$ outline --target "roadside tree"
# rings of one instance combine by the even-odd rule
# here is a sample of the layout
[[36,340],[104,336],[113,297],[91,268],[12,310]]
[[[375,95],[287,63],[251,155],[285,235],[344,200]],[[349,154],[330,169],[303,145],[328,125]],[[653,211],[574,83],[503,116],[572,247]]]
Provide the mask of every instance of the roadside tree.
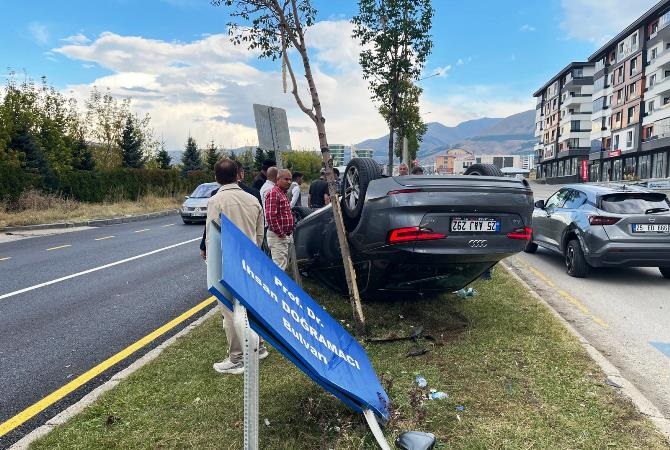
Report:
[[133,117],[129,115],[126,119],[125,126],[119,144],[122,156],[122,166],[128,168],[141,168],[144,166],[145,160],[142,150],[142,138],[140,136]]
[[182,175],[186,176],[189,172],[203,169],[203,164],[200,152],[199,151],[195,139],[189,136],[185,148],[181,161],[182,163]]

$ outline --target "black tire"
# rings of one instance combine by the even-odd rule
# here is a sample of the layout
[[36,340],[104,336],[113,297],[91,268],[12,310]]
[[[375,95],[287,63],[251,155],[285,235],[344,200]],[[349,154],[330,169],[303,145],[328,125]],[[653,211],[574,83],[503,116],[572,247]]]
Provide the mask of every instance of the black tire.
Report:
[[667,279],[670,279],[670,266],[666,267],[659,267],[659,270],[663,277]]
[[538,244],[534,243],[532,240],[528,242],[525,247],[524,250],[525,253],[532,254],[536,253],[536,252],[538,248]]
[[342,197],[341,204],[344,215],[353,222],[357,222],[360,218],[367,189],[370,182],[382,176],[382,170],[378,163],[371,158],[354,158],[348,163],[343,177],[342,188]]
[[302,220],[318,209],[319,208],[314,208],[298,206],[296,206],[292,208],[292,212],[296,223],[300,222]]
[[478,163],[470,165],[465,171],[463,175],[491,176],[502,177],[505,176],[499,168],[492,164],[484,164]]
[[578,278],[584,278],[589,274],[590,267],[587,263],[580,245],[578,239],[571,239],[565,249],[565,260],[567,272],[570,276]]

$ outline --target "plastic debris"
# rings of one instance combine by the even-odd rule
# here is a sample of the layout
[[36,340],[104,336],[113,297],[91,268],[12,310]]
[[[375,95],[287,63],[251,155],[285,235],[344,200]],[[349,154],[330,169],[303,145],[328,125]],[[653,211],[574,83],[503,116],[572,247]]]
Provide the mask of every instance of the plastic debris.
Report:
[[464,298],[470,297],[474,297],[477,293],[478,292],[471,287],[470,287],[466,289],[461,289],[456,292],[459,298],[466,299]]
[[417,385],[421,388],[423,388],[427,387],[427,381],[423,376],[419,375],[416,376],[416,381]]
[[265,425],[269,427],[270,426],[270,422],[266,417],[264,420]]
[[431,392],[429,395],[429,399],[432,400],[439,400],[446,399],[448,398],[448,394],[445,393],[440,391],[435,391],[437,392]]
[[459,406],[456,406],[456,410],[461,412],[465,410],[465,407],[461,405],[457,405]]

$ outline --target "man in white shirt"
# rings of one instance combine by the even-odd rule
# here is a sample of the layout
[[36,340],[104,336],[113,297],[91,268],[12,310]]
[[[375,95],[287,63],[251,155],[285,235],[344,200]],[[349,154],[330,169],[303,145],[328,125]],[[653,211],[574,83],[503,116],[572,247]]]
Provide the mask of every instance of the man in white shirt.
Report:
[[265,210],[265,198],[267,194],[275,185],[277,178],[278,168],[274,166],[267,169],[267,173],[266,174],[267,178],[260,190],[260,193],[263,210]]
[[294,172],[292,176],[292,182],[289,190],[290,194],[290,205],[292,209],[295,206],[302,206],[300,185],[301,186],[304,174],[300,172]]

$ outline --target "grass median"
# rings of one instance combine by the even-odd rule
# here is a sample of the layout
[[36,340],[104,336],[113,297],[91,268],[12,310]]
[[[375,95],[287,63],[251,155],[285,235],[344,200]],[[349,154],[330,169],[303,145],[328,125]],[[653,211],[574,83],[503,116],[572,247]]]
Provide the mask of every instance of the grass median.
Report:
[[122,201],[98,203],[87,203],[65,198],[52,194],[32,190],[24,193],[15,204],[0,204],[0,228],[10,226],[20,226],[50,223],[73,222],[98,219],[121,217],[128,215],[141,214],[179,208],[183,201],[183,197],[162,197],[150,194],[142,197],[135,201]]
[[[409,335],[418,325],[424,328],[421,340],[364,344],[392,402],[392,419],[384,430],[390,442],[403,430],[426,430],[436,434],[442,448],[467,449],[513,448],[590,449],[599,448],[668,449],[666,440],[635,409],[631,403],[606,384],[606,378],[570,333],[509,274],[498,268],[492,280],[475,282],[476,296],[462,300],[451,293],[435,299],[366,303],[364,308],[371,336],[386,337]],[[238,449],[242,447],[243,403],[242,399],[243,377],[216,374],[210,364],[222,358],[225,340],[219,317],[209,320],[166,350],[161,356],[125,380],[69,422],[33,444],[35,449],[156,448]],[[295,368],[275,351],[261,364],[260,445],[263,449],[377,448],[360,415],[354,414]],[[333,315],[348,324],[351,317],[348,301],[308,281],[305,289]],[[427,400],[430,387],[448,394],[447,399]],[[418,372],[428,380],[428,388],[420,389],[414,380]]]

